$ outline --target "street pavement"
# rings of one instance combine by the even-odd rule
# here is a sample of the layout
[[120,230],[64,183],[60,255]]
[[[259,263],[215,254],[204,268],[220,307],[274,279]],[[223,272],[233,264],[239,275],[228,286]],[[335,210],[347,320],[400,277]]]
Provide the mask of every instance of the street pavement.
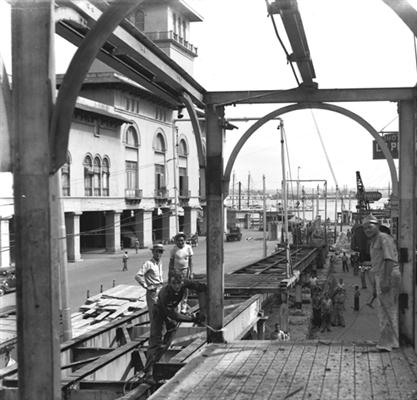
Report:
[[[147,249],[139,249],[137,255],[134,249],[127,249],[129,257],[128,264],[128,271],[122,272],[122,252],[115,254],[107,254],[104,250],[92,251],[82,254],[82,261],[68,264],[69,305],[72,313],[78,311],[79,306],[85,302],[88,290],[90,296],[98,294],[102,286],[103,291],[108,289],[115,285],[123,284],[136,285],[134,276],[140,266],[151,257],[151,250]],[[224,265],[225,273],[229,273],[241,267],[249,264],[263,257],[263,231],[242,230],[242,241],[230,242],[224,242]],[[198,273],[206,273],[206,237],[199,237],[199,245],[193,248],[193,272]],[[162,258],[164,277],[165,281],[167,277],[170,250],[173,245],[167,244]],[[276,244],[275,240],[267,242],[269,255],[273,250]]]

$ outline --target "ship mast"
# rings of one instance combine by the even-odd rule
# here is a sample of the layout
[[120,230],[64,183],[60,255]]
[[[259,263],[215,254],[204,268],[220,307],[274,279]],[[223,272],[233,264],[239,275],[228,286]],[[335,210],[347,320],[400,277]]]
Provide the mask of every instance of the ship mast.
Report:
[[287,277],[288,278],[292,275],[290,259],[290,246],[288,238],[289,237],[288,218],[288,202],[286,174],[285,163],[284,137],[284,126],[283,121],[284,120],[280,119],[280,123],[277,129],[281,130],[280,131],[281,139],[281,153],[282,175],[283,179],[282,180],[283,207],[284,209],[284,222],[285,238],[284,242],[286,250],[286,255],[287,263],[286,267]]

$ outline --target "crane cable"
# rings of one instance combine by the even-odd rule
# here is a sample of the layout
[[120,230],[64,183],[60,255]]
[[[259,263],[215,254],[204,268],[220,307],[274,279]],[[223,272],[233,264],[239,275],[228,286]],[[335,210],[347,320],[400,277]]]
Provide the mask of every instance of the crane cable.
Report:
[[[338,184],[332,165],[325,146],[318,124],[313,111],[311,108],[310,110],[315,127],[324,153],[330,170],[336,187],[336,194],[339,189],[338,188]],[[342,208],[344,208],[343,196],[342,198],[341,196]]]

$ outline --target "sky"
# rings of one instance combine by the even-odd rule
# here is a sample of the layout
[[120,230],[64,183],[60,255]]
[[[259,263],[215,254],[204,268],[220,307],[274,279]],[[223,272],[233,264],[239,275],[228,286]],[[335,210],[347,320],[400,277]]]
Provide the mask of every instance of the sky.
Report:
[[[297,0],[310,50],[319,88],[408,87],[415,85],[417,76],[413,34],[393,11],[380,0]],[[276,37],[263,0],[186,0],[190,5],[203,16],[205,22],[193,24],[191,40],[198,48],[199,55],[195,62],[195,76],[205,89],[215,91],[277,89],[289,89],[297,86],[283,51]],[[356,188],[355,171],[360,170],[365,187],[386,188],[389,184],[389,174],[386,160],[372,160],[372,136],[355,122],[339,114],[321,110],[302,110],[283,115],[290,169],[292,179],[327,179],[329,188],[336,185],[319,139],[320,132],[339,187]],[[262,175],[265,175],[267,189],[279,187],[282,179],[278,121],[270,121],[267,125],[257,131],[242,149],[234,165],[235,181],[247,186],[249,172],[253,186],[262,187]],[[357,113],[368,121],[377,130],[398,130],[396,103],[341,103],[340,105]],[[286,104],[275,105],[226,107],[226,117],[259,117]],[[225,146],[225,160],[238,139],[255,121],[249,122],[233,122],[240,130],[227,131]],[[279,32],[290,54],[291,50],[279,16],[274,16]],[[314,122],[313,115],[317,122],[317,128]]]
[[[410,87],[415,85],[417,76],[413,34],[393,11],[380,0],[297,0],[307,38],[319,88]],[[199,48],[194,67],[194,78],[208,91],[283,89],[295,88],[297,84],[273,29],[264,0],[186,0],[203,18],[203,22],[193,23],[189,41]],[[286,146],[288,150],[286,157],[287,178],[327,180],[329,189],[334,186],[356,188],[355,171],[360,171],[365,188],[387,188],[390,180],[386,160],[372,160],[372,136],[355,122],[342,115],[322,110],[302,110],[283,115]],[[267,190],[274,190],[280,187],[282,181],[280,135],[277,121],[270,121],[255,133],[244,146],[234,165],[235,183],[242,181],[242,187],[247,187],[249,173],[252,188],[262,189],[262,177],[265,176]],[[378,130],[396,131],[399,127],[395,103],[341,103],[339,105],[357,113]],[[286,104],[273,105],[247,105],[226,107],[226,118],[260,117]],[[7,6],[4,0],[0,0],[0,54],[8,65],[11,51],[7,48],[10,28],[4,12]],[[239,129],[226,132],[224,147],[224,165],[238,139],[254,122],[233,122]],[[64,72],[74,50],[73,46],[66,45],[64,40],[57,36],[57,72]],[[275,19],[280,34],[289,52],[291,51],[280,17],[276,14]],[[328,153],[331,169],[326,159],[324,150]],[[319,135],[324,143],[324,149],[320,142]]]

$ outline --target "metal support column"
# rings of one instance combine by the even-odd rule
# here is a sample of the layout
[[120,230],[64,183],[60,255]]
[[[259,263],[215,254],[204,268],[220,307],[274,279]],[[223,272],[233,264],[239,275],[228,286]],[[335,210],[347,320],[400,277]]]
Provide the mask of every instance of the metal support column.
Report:
[[416,143],[415,130],[416,126],[415,119],[415,109],[416,105],[414,101],[401,101],[399,104],[399,148],[400,152],[399,157],[399,211],[398,238],[398,245],[401,257],[402,287],[402,292],[405,293],[408,300],[400,310],[400,333],[409,341],[416,345],[415,310],[415,296],[416,276],[414,271],[416,259],[415,253],[416,243],[416,211],[415,198],[416,188],[415,159]]
[[[223,126],[222,128],[224,108],[216,108],[208,105],[206,114],[207,116],[207,159],[206,182],[207,208],[207,271],[208,293],[209,298],[208,305],[208,324],[218,331],[223,328],[224,322],[223,307],[224,285],[223,250],[224,230],[223,199]],[[224,337],[223,332],[215,332],[208,330],[207,335],[208,341],[218,343],[224,342]]]
[[12,45],[14,146],[13,147],[14,196],[16,227],[17,325],[18,335],[18,362],[19,400],[40,399],[50,400],[61,398],[60,380],[61,376],[60,364],[58,290],[59,290],[58,269],[52,267],[51,202],[60,201],[56,196],[52,196],[50,171],[51,149],[49,132],[55,84],[55,77],[53,53],[54,22],[53,13],[54,2],[46,1],[12,2]]

